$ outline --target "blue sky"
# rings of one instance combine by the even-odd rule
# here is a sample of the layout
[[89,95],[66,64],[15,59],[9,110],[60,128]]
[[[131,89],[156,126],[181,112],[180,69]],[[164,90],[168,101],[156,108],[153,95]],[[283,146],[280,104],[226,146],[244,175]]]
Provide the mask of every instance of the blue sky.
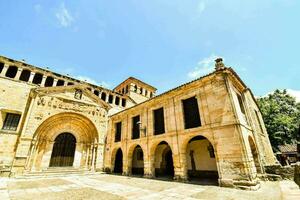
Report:
[[66,1],[56,0],[46,1],[30,0],[24,1],[18,0],[12,1],[0,0],[0,54],[16,59],[25,59],[28,63],[49,68],[54,71],[84,79],[112,88],[129,76],[134,76],[158,88],[160,93],[211,71],[215,57],[220,56],[224,58],[226,65],[233,67],[257,96],[264,95],[277,88],[287,88],[299,93],[300,89],[300,65],[298,60],[300,56],[300,1],[294,0],[246,0],[242,1],[224,0],[114,0],[107,1],[101,0],[72,0]]

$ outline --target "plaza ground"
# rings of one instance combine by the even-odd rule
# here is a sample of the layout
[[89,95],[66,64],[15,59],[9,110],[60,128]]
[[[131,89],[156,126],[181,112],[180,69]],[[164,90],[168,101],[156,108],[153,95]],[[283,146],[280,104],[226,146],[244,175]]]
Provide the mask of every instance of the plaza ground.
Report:
[[183,183],[172,181],[149,179],[134,177],[123,176],[103,174],[95,174],[91,175],[67,175],[54,177],[16,178],[0,178],[0,199],[5,200],[9,199],[16,200],[25,200],[70,199],[74,200],[87,199],[101,199],[105,200],[132,199],[182,199],[196,200],[203,199],[215,200],[220,199],[224,200],[243,199],[250,200],[252,199],[259,200],[300,199],[300,191],[296,184],[292,181],[270,182],[262,182],[261,187],[258,191],[249,191],[220,187],[212,185],[203,185]]

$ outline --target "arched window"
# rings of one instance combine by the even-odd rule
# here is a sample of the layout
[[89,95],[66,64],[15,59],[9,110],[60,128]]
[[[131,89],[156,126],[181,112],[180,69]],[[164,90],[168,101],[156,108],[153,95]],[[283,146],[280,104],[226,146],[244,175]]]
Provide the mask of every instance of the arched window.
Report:
[[126,99],[122,98],[122,106],[125,107],[126,107]]
[[97,96],[99,96],[99,91],[98,90],[94,90],[94,94]]
[[39,73],[36,73],[33,79],[32,83],[36,84],[40,84],[42,81],[43,75]]
[[109,97],[108,102],[111,103],[113,102],[113,95],[110,94]]
[[28,70],[23,70],[20,76],[19,80],[27,82],[28,81],[29,81],[30,76],[31,72]]
[[45,87],[49,87],[53,86],[54,79],[53,78],[53,77],[48,76],[46,79],[45,83]]
[[117,95],[115,99],[115,105],[119,105],[120,103],[120,99]]
[[64,86],[64,80],[58,80],[56,86]]
[[16,66],[9,66],[9,67],[5,75],[6,77],[13,78],[16,76],[18,69]]
[[107,93],[103,92],[101,94],[101,99],[104,101],[106,101],[106,94]]
[[68,86],[73,85],[75,84],[72,82],[68,82],[67,84]]
[[0,73],[1,73],[4,67],[4,63],[0,63]]

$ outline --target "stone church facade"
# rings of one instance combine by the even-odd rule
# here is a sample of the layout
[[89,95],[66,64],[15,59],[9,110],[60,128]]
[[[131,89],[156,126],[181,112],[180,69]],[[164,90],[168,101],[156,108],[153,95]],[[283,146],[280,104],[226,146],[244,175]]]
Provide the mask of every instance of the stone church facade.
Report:
[[232,68],[225,67],[221,59],[216,59],[216,70],[212,73],[168,91],[159,95],[155,95],[156,88],[135,78],[130,77],[112,90],[49,71],[23,62],[0,56],[0,172],[2,176],[8,175],[12,176],[34,172],[41,172],[53,169],[69,168],[88,171],[105,171],[109,173],[119,173],[125,175],[139,175],[151,178],[163,176],[182,181],[214,179],[221,186],[255,189],[259,187],[259,179],[265,175],[264,166],[274,165],[276,162],[262,118],[261,114],[251,91],[243,82]]

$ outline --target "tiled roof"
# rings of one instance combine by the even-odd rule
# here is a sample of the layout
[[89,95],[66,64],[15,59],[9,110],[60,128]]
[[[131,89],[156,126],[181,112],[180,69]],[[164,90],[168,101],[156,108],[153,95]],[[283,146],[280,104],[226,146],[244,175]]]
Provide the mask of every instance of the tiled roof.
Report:
[[293,152],[297,152],[297,144],[287,144],[285,145],[279,145],[278,147],[281,153]]

